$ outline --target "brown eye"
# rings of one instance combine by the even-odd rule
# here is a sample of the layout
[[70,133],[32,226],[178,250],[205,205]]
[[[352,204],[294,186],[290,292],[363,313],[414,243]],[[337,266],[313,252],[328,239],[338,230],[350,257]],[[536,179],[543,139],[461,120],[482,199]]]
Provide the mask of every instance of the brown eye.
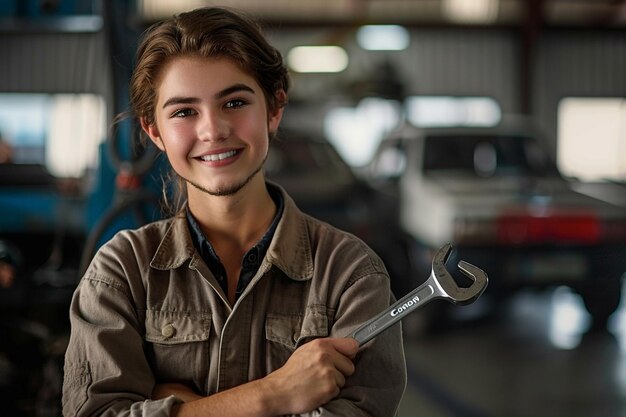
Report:
[[183,109],[181,109],[174,112],[171,117],[175,117],[182,118],[190,116],[195,114],[195,111],[191,109],[187,108]]
[[234,109],[242,107],[247,103],[243,100],[239,99],[235,99],[228,101],[225,105],[225,107],[228,109]]

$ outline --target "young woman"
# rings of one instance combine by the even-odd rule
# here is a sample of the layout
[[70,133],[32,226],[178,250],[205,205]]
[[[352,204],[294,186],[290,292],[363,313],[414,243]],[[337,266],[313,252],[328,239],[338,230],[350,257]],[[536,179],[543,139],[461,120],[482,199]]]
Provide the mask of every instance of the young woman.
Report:
[[387,273],[379,258],[359,239],[303,214],[280,186],[265,181],[263,167],[271,136],[277,132],[287,99],[288,76],[280,53],[269,45],[254,22],[236,12],[218,8],[205,8],[178,15],[151,28],[142,39],[131,84],[131,108],[150,140],[166,155],[185,192],[185,202],[172,218],[120,233],[99,250],[75,292],[70,311],[72,331],[66,356],[63,402],[64,416],[268,416],[293,415],[352,416],[394,416],[405,387],[406,375],[400,327],[396,326],[360,348],[347,334],[390,304],[392,297]]

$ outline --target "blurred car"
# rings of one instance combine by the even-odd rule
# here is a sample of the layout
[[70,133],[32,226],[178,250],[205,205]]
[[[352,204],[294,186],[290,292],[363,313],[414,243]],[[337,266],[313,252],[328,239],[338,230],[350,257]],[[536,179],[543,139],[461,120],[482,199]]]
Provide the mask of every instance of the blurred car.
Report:
[[278,135],[271,144],[265,167],[267,178],[283,186],[301,210],[319,219],[355,235],[368,244],[383,260],[391,277],[392,290],[398,295],[404,291],[402,287],[410,270],[406,247],[409,238],[399,228],[396,202],[378,192],[354,174],[351,168],[341,157],[333,146],[322,136],[299,129],[289,128],[281,128]]
[[421,129],[406,125],[391,133],[382,141],[368,170],[373,184],[398,199],[401,227],[413,237],[414,267],[420,272],[411,275],[420,276],[428,271],[433,250],[448,242],[456,248],[456,258],[465,260],[484,269],[490,278],[486,293],[494,298],[510,295],[520,288],[566,285],[579,293],[597,326],[603,326],[620,304],[622,276],[626,269],[626,210],[575,191],[572,183],[560,174],[541,134],[525,123],[505,123],[500,126],[488,128],[469,127]]

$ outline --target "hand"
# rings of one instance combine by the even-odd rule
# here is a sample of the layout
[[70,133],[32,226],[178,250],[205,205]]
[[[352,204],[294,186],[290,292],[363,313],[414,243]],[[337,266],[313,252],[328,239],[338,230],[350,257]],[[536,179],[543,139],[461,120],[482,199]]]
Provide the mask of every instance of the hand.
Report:
[[323,338],[314,340],[298,348],[282,367],[268,375],[265,379],[272,391],[276,396],[278,414],[301,414],[312,410],[326,403],[339,394],[340,390],[345,384],[346,378],[354,373],[355,368],[352,361],[358,350],[358,344],[353,338]]
[[203,397],[197,394],[190,388],[182,384],[178,383],[164,383],[155,385],[152,394],[152,399],[156,400],[165,398],[171,395],[173,395],[184,402],[188,402],[203,398]]

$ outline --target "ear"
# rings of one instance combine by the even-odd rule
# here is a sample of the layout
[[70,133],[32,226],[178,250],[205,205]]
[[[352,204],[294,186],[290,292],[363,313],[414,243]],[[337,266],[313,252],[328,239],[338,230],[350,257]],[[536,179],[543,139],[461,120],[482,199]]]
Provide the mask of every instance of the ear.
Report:
[[140,123],[143,130],[148,135],[151,140],[161,151],[165,151],[161,137],[156,123],[148,124],[145,117],[140,117]]
[[287,95],[285,91],[281,89],[277,91],[275,96],[277,105],[273,112],[268,113],[268,131],[271,133],[275,133],[278,129],[282,118],[285,105],[287,102]]

